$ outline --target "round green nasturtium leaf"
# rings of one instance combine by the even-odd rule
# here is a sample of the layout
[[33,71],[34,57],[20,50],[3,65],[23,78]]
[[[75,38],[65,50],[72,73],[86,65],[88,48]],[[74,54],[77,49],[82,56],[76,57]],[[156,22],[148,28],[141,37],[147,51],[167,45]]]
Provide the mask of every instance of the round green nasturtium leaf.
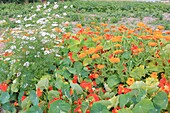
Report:
[[50,105],[49,113],[69,113],[69,112],[71,109],[70,105],[68,104],[70,103],[66,103],[66,102],[62,100],[58,100],[54,102]]
[[8,102],[9,102],[9,100],[10,96],[8,92],[2,92],[0,96],[0,103],[4,104]]
[[138,66],[140,67],[136,67],[130,72],[130,76],[134,78],[135,80],[139,80],[143,77],[145,77],[146,72],[143,65]]
[[74,69],[76,69],[76,72],[79,73],[82,71],[83,66],[81,62],[75,62],[74,65]]
[[39,101],[35,91],[33,89],[30,93],[30,97],[29,95],[30,99],[30,100],[34,106],[37,106]]
[[82,102],[81,108],[83,112],[84,113],[85,113],[89,106],[89,103],[84,101],[85,102]]
[[2,107],[4,110],[7,110],[3,112],[6,113],[6,111],[9,111],[11,113],[15,113],[16,111],[15,106],[14,108],[13,104],[8,103],[10,102],[3,104]]
[[118,75],[114,75],[110,76],[107,80],[108,85],[110,88],[120,83],[120,81],[118,77],[116,76]]
[[122,108],[131,100],[131,96],[128,92],[127,94],[123,94],[119,96],[120,107]]
[[30,97],[28,96],[22,101],[21,106],[22,109],[26,109],[29,108],[30,104],[31,105]]
[[148,113],[154,109],[154,106],[151,100],[147,99],[143,99],[143,101],[142,99],[139,103],[138,102],[132,110],[134,113]]
[[152,100],[154,105],[155,105],[161,108],[162,109],[166,109],[168,104],[168,98],[166,93],[164,92],[159,92],[154,98],[153,96],[153,100]]
[[143,87],[147,85],[142,81],[136,81],[136,82],[132,84],[129,88],[132,89],[138,89]]
[[95,103],[99,103],[105,106],[108,106],[112,104],[109,100],[101,100]]
[[121,109],[117,112],[120,113],[134,113],[128,108],[124,108],[122,109]]
[[55,98],[53,97],[58,98],[59,98],[59,94],[60,94],[58,91],[52,90],[48,92],[48,100],[53,100]]
[[47,78],[41,78],[37,85],[37,88],[40,88],[41,90],[46,89],[48,89],[49,85],[49,79]]
[[19,80],[19,78],[16,78],[13,82],[11,86],[11,91],[14,92],[18,92],[19,88],[19,83],[20,85]]
[[100,103],[94,103],[90,111],[90,113],[110,113],[107,108],[107,107],[103,105]]
[[43,111],[37,106],[33,106],[29,109],[28,109],[26,113],[43,113]]
[[90,58],[85,58],[83,61],[83,66],[86,66],[92,63],[92,59]]
[[75,83],[77,84],[72,83],[72,81],[70,81],[70,86],[71,86],[73,90],[75,90],[77,94],[79,94],[83,93],[83,91],[79,84]]

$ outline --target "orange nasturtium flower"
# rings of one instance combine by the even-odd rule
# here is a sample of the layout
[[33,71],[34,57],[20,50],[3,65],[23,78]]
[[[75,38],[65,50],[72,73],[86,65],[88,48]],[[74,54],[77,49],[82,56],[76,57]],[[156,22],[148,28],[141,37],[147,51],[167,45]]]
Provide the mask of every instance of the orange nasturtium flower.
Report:
[[92,57],[92,59],[96,59],[101,57],[97,54],[93,54]]
[[121,47],[121,44],[115,44],[114,47]]
[[158,77],[156,72],[152,72],[151,76],[150,74],[151,77],[156,79]]
[[101,64],[97,65],[97,66],[98,69],[102,69],[106,66],[104,65],[99,65]]
[[136,25],[140,27],[145,27],[146,25],[142,22],[140,22]]
[[129,79],[125,82],[129,85],[132,85],[134,82],[134,78],[127,78]]
[[92,25],[96,24],[94,23],[96,22],[91,22]]
[[99,50],[103,49],[103,46],[99,45],[97,47],[96,45],[96,50]]
[[170,41],[170,36],[165,36],[163,37],[167,40],[165,41]]
[[164,30],[164,26],[158,26],[157,28],[160,30]]
[[78,55],[79,58],[83,58],[86,57],[86,53],[82,53]]
[[101,26],[105,27],[109,24],[102,23],[101,22]]
[[111,30],[109,28],[105,28],[104,31],[105,32],[109,32]]
[[116,50],[112,53],[114,54],[118,54],[123,53],[123,50]]
[[152,47],[159,45],[155,42],[149,42],[148,45]]
[[99,38],[92,38],[93,42],[96,42],[100,40]]
[[112,42],[122,42],[122,37],[120,36],[116,36],[112,38]]
[[112,63],[119,63],[120,61],[120,59],[118,58],[111,58],[108,60]]
[[82,28],[82,25],[81,24],[77,24],[75,25],[79,28]]
[[168,98],[168,102],[170,102],[170,94],[169,92]]
[[87,54],[93,54],[96,50],[93,46],[91,49],[90,47],[87,51]]
[[56,27],[55,30],[57,32],[62,32],[62,30],[60,28]]
[[100,31],[101,28],[97,26],[94,28],[98,31]]

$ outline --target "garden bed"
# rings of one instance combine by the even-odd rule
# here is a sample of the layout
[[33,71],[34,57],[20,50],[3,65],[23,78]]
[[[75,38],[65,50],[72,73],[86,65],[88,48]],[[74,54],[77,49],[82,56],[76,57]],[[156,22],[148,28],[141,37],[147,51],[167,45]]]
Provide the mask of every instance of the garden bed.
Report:
[[[166,113],[170,112],[170,30],[162,25],[162,21],[166,24],[169,20],[160,20],[159,16],[165,13],[169,14],[168,5],[155,3],[151,5],[152,9],[145,3],[128,2],[119,4],[116,2],[111,3],[105,2],[100,3],[94,2],[79,2],[71,2],[48,4],[34,4],[29,13],[23,11],[21,15],[7,11],[0,12],[3,16],[6,13],[13,16],[6,19],[1,25],[3,28],[3,34],[1,34],[1,47],[5,45],[2,52],[0,62],[0,112],[11,113],[44,113],[108,113]],[[151,26],[147,23],[157,18],[160,23]],[[113,17],[119,15],[120,21],[115,18],[117,22],[111,22],[109,17]],[[101,14],[105,14],[100,18],[94,17]],[[151,12],[155,12],[151,17],[147,17]],[[96,15],[90,15],[89,18],[85,15],[96,13]],[[11,23],[10,18],[17,20]],[[8,7],[8,4],[6,4],[0,8]],[[78,15],[84,12],[88,13],[84,15]],[[137,14],[143,14],[143,19]],[[135,14],[135,17],[131,17],[130,14]],[[29,8],[24,6],[26,10]],[[112,14],[113,11],[118,12]],[[160,12],[157,11],[160,7]],[[15,8],[12,3],[11,6]],[[138,8],[135,7],[137,4]]]

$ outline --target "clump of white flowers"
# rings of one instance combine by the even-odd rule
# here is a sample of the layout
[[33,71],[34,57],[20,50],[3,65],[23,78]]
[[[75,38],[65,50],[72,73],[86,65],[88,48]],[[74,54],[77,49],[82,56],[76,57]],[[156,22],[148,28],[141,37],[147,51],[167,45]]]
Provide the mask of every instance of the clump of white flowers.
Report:
[[[57,12],[59,8],[61,8],[57,2],[53,3],[55,4],[50,4],[50,2],[47,2],[46,4],[34,6],[31,7],[31,10],[35,10],[36,14],[20,15],[16,15],[17,19],[16,17],[15,23],[17,23],[17,28],[9,29],[3,34],[3,37],[11,38],[10,42],[8,43],[7,41],[6,47],[4,51],[3,56],[0,60],[2,60],[6,62],[9,62],[9,73],[11,70],[13,74],[17,77],[25,77],[31,80],[31,77],[26,77],[30,75],[35,75],[37,76],[46,73],[49,66],[50,65],[54,63],[56,58],[61,57],[59,53],[59,51],[65,47],[61,46],[57,46],[62,42],[62,34],[65,33],[67,25],[65,24],[69,25],[69,22],[64,20],[65,16],[67,16],[67,12]],[[72,8],[73,6],[74,5],[68,6],[64,5],[66,6],[61,7],[64,9]],[[6,20],[0,20],[0,24],[6,23]],[[27,83],[22,83],[26,85],[23,87],[27,87]],[[58,31],[55,29],[60,29],[60,32],[56,32]],[[0,39],[1,41],[1,36]]]

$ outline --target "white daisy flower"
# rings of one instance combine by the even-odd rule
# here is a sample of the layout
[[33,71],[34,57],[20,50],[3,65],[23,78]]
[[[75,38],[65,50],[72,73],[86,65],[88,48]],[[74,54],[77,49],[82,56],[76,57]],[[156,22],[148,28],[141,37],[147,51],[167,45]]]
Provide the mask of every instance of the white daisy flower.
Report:
[[27,67],[31,64],[29,62],[25,62],[23,65],[23,66]]

